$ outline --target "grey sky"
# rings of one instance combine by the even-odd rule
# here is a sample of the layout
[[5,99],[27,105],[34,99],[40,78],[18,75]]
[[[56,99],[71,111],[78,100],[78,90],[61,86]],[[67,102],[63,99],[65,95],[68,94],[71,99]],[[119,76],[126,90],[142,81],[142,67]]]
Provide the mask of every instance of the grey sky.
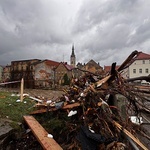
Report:
[[83,0],[26,0],[22,1],[18,0],[0,0],[0,64],[5,65],[10,64],[10,62],[14,60],[31,59],[35,58],[40,59],[50,59],[56,61],[67,61],[69,64],[72,45],[74,42],[77,62],[86,63],[91,59],[99,62],[102,67],[105,65],[110,65],[116,61],[118,65],[122,63],[132,51],[137,50],[150,54],[150,2],[149,0]]

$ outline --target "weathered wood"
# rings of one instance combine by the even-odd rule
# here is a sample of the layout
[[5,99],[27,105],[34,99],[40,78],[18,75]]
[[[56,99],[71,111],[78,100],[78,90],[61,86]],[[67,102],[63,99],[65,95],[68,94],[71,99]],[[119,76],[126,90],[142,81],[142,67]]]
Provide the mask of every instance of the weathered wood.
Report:
[[45,150],[62,150],[62,149],[58,143],[52,138],[49,138],[48,135],[47,131],[45,130],[33,116],[23,116],[26,122],[31,129],[34,135],[37,139],[43,148]]
[[37,98],[30,96],[28,97],[31,98],[31,99],[41,103],[44,101]]
[[110,75],[106,76],[106,77],[102,79],[97,82],[96,83],[97,87],[99,87],[103,84],[105,83],[110,79],[111,75]]
[[128,57],[121,65],[118,69],[118,73],[119,72],[125,68],[129,63],[131,63],[132,60],[133,62],[133,58],[138,55],[138,50],[137,52],[136,50],[132,52]]
[[[34,111],[29,114],[37,114],[44,113],[48,111],[54,111],[59,110],[54,107],[53,108],[49,108],[48,110],[48,108],[44,108],[37,110]],[[80,106],[81,104],[77,102],[78,103],[68,104],[66,105],[61,108],[62,109],[72,109],[72,108]],[[42,104],[41,106],[43,106]],[[40,106],[40,105],[39,104],[39,106]]]
[[147,148],[140,142],[138,138],[134,137],[134,135],[129,132],[129,131],[125,129],[118,123],[114,121],[115,126],[122,131],[129,137],[137,144],[142,148],[145,150],[148,150],[148,148]]
[[23,100],[23,96],[24,84],[24,79],[22,77],[21,82],[21,86],[20,99],[22,103]]

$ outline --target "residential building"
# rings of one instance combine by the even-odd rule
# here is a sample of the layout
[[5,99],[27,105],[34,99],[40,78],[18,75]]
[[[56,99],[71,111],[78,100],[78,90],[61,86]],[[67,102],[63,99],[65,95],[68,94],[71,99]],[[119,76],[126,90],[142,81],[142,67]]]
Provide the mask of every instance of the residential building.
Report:
[[[138,52],[138,53],[125,68],[125,70],[124,68],[121,72],[122,77],[126,79],[130,78],[134,78],[142,76],[146,76],[150,75],[150,54],[147,54],[142,52]],[[104,69],[106,73],[109,72],[110,72],[111,68],[111,66],[104,66]],[[117,70],[119,66],[116,66],[116,70]],[[144,81],[143,81],[141,82],[146,82]]]
[[2,78],[2,82],[6,82],[11,81],[11,65],[6,65],[3,69]]
[[64,83],[64,75],[66,74],[71,81],[73,75],[72,74],[72,70],[74,67],[73,66],[69,65],[65,62],[66,63],[62,62],[56,67],[55,72],[55,84],[60,85]]
[[[22,79],[23,77],[24,79],[24,87],[27,88],[34,88],[34,77],[32,73],[33,73],[33,67],[32,69],[31,64],[36,63],[34,62],[38,62],[41,60],[37,59],[32,59],[30,60],[24,60],[12,61],[11,64],[11,81],[18,81]],[[20,85],[20,83],[15,83],[17,84],[12,84],[12,87],[19,87]]]
[[55,61],[49,60],[43,60],[32,64],[31,67],[33,68],[33,72],[32,73],[34,77],[34,82],[35,88],[49,88],[53,86],[54,82],[54,70],[59,64],[60,63]]
[[74,76],[75,78],[79,78],[80,76],[84,75],[84,72],[82,70],[85,64],[83,64],[79,62],[78,62],[76,66],[76,70],[75,68],[73,71],[75,75]]
[[135,57],[130,65],[129,64],[128,70],[128,74],[129,78],[133,78],[142,76],[146,76],[150,75],[150,54],[142,53],[144,52],[139,52],[136,57]]
[[103,68],[98,64],[100,63],[97,63],[93,60],[91,59],[88,63],[84,65],[82,69],[86,71],[88,71],[95,74],[99,75],[103,75],[104,73]]

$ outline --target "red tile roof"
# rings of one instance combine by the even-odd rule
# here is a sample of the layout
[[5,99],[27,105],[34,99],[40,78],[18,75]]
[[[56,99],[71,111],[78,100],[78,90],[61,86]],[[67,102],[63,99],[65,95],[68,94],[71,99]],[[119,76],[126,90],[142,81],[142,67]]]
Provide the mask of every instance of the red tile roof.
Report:
[[50,60],[45,60],[45,63],[50,66],[55,66],[55,67],[59,65],[59,62],[54,61]]
[[150,59],[150,55],[142,52],[139,52],[136,58],[134,59],[137,60]]
[[60,62],[58,66],[56,67],[57,69],[59,65],[62,64],[67,70],[71,71],[74,67],[70,65],[65,62]]
[[62,63],[67,69],[68,70],[72,70],[74,67],[70,65],[65,62],[62,62]]
[[[107,72],[111,71],[111,66],[104,66],[104,71]],[[116,69],[116,70],[121,66],[119,66],[117,64]]]

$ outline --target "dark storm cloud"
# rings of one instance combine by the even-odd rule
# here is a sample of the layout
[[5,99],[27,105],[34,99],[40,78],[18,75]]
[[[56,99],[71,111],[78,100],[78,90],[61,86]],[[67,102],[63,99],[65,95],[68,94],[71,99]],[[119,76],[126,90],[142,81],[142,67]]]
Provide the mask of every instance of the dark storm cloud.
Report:
[[[24,1],[14,0],[13,1],[7,0],[1,0],[0,3],[0,24],[1,22],[0,31],[0,51],[1,57],[6,55],[4,54],[10,55],[6,57],[5,58],[5,62],[8,57],[12,58],[13,59],[21,59],[23,58],[28,59],[29,55],[20,55],[25,53],[23,52],[28,50],[28,54],[36,56],[41,55],[36,53],[37,47],[42,50],[38,52],[46,56],[48,55],[44,54],[42,53],[47,49],[45,48],[54,50],[53,48],[55,44],[61,44],[63,45],[69,41],[70,43],[69,33],[65,27],[64,29],[63,18],[58,16],[62,13],[60,12],[59,11],[59,3],[52,1],[48,2],[48,1],[33,0],[33,1],[28,0]],[[0,58],[0,63],[2,63],[4,58]],[[11,51],[11,56],[10,54]]]
[[[149,40],[150,36],[149,27],[149,10],[150,2],[145,0],[126,0],[128,1],[120,0],[107,0],[101,1],[95,0],[91,1],[89,0],[85,0],[76,18],[73,30],[73,33],[77,34],[78,36],[82,35],[83,45],[82,49],[88,49],[87,51],[97,60],[103,61],[109,58],[110,62],[117,59],[111,54],[115,54],[119,61],[118,52],[121,59],[126,53],[126,58],[134,49],[134,46],[137,50],[139,46],[145,48],[143,44],[144,40]],[[150,50],[146,50],[149,54]],[[150,49],[150,45],[149,48]]]
[[146,53],[150,53],[150,33],[149,29],[150,23],[149,11],[150,5],[150,1],[144,0],[100,0],[78,0],[74,1],[70,0],[27,0],[23,1],[17,0],[0,0],[0,64],[5,64],[14,60],[38,58],[39,59],[50,59],[60,61],[69,61],[71,52],[72,43],[75,43],[75,53],[78,61],[85,63],[91,59],[93,59],[103,65],[109,65],[114,61],[121,63],[133,50],[138,49],[145,51]]

